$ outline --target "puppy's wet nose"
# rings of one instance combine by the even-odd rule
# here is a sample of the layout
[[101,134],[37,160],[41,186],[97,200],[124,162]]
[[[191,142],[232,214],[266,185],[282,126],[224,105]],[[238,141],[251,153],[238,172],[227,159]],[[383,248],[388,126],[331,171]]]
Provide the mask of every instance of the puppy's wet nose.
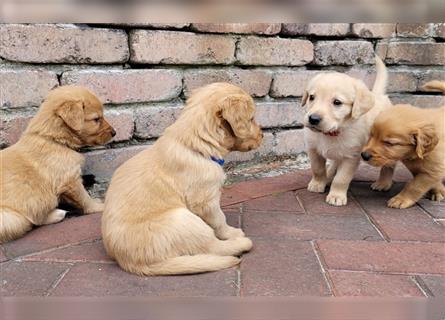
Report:
[[318,125],[320,123],[321,119],[321,117],[317,114],[313,114],[309,116],[309,123],[312,125]]
[[111,132],[112,137],[114,137],[116,134],[116,132],[113,128]]
[[363,152],[362,151],[361,156],[363,159],[363,160],[368,161],[372,158],[372,155],[367,152]]

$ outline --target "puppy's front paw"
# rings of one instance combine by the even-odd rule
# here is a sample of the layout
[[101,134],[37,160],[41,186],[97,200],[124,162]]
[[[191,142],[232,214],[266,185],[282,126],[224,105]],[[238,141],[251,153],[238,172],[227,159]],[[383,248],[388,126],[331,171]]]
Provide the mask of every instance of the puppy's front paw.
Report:
[[438,190],[434,189],[435,190],[431,190],[430,197],[432,201],[441,201],[445,199],[445,189]]
[[312,178],[308,185],[307,190],[311,192],[322,193],[324,192],[327,184],[325,181],[315,180],[317,179]]
[[326,198],[326,202],[331,205],[336,206],[343,206],[347,204],[347,195],[346,193],[330,192]]
[[221,240],[225,240],[237,238],[245,237],[245,235],[243,231],[241,229],[232,227],[231,226],[227,226],[223,228],[216,231],[215,231],[217,238],[219,238]]
[[392,180],[384,181],[380,181],[378,180],[371,185],[371,189],[375,191],[386,191],[390,190],[393,184],[393,182]]
[[48,215],[46,219],[43,223],[44,225],[57,223],[63,220],[64,219],[67,212],[67,211],[60,209],[56,209],[51,212]]
[[415,204],[415,201],[412,201],[411,199],[398,195],[396,195],[387,202],[388,207],[401,209],[410,207]]
[[247,252],[251,250],[253,246],[253,245],[252,241],[249,238],[245,237],[241,237],[243,238],[239,238],[239,244],[240,242],[242,252]]
[[84,214],[89,214],[93,213],[102,212],[104,209],[104,205],[102,201],[98,199],[93,199],[89,205],[84,209]]

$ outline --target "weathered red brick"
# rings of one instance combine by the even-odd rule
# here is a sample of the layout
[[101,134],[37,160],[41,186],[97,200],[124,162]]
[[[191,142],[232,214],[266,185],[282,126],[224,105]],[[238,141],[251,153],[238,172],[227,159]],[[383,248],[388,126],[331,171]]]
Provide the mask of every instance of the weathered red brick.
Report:
[[445,244],[441,243],[435,243],[407,242],[390,243],[379,241],[351,241],[329,240],[319,240],[317,243],[325,263],[329,269],[381,272],[445,274]]
[[321,269],[310,243],[290,239],[286,240],[260,240],[258,239],[254,241],[254,247],[253,251],[243,256],[243,261],[241,264],[241,282],[242,286],[241,291],[241,296],[325,296],[330,295],[330,291],[322,274]]
[[276,101],[274,102],[261,102],[256,104],[257,107],[255,119],[262,128],[289,127],[302,126],[303,119],[304,113],[300,106],[300,101]]
[[282,29],[282,34],[289,35],[304,35],[327,36],[344,36],[349,33],[350,28],[349,23],[307,23],[309,24],[301,23],[284,23]]
[[445,38],[445,23],[435,23],[433,29],[433,36],[436,37],[443,39]]
[[208,35],[196,34],[188,32],[164,31],[136,30],[130,31],[130,46],[131,56],[130,60],[134,63],[163,64],[229,64],[234,61],[235,41],[233,37],[222,35]]
[[85,70],[64,72],[62,76],[62,84],[75,84],[87,87],[100,97],[103,102],[108,103],[127,103],[169,100],[178,97],[182,89],[182,77],[179,71],[174,70],[156,69],[148,69],[144,70]]
[[237,295],[237,273],[235,269],[230,269],[217,272],[198,275],[182,276],[156,277],[142,277],[128,273],[119,268],[116,264],[104,264],[82,263],[74,266],[65,276],[62,280],[52,292],[50,296],[188,296],[233,296]]
[[385,62],[388,64],[420,65],[445,65],[445,43],[437,43],[429,41],[422,42],[416,41],[405,41],[399,42],[390,42],[389,44],[384,42],[377,44],[376,51],[380,53],[379,55],[384,57],[386,56]]
[[375,274],[362,272],[329,271],[329,276],[333,284],[333,291],[335,296],[390,296],[405,297],[424,296],[413,280],[410,276],[383,274]]
[[12,69],[0,69],[1,95],[0,107],[3,108],[30,107],[39,106],[49,91],[58,85],[57,73],[51,71],[22,69],[18,70]]
[[280,131],[276,133],[276,144],[274,148],[274,153],[279,155],[288,154],[297,154],[305,151],[306,149],[304,141],[304,133],[302,129],[297,129],[295,130],[286,130]]
[[421,280],[419,281],[426,286],[429,291],[428,294],[430,294],[435,297],[445,297],[445,276],[425,275],[424,275],[416,277]]
[[309,80],[321,71],[299,69],[295,69],[293,70],[277,71],[274,75],[270,95],[273,97],[281,98],[284,97],[298,97],[303,95],[306,86]]
[[132,137],[134,130],[134,120],[132,111],[128,109],[122,109],[118,110],[105,110],[105,118],[115,130],[117,134],[112,140],[114,142],[118,142],[128,140]]
[[124,162],[141,151],[146,149],[150,145],[138,145],[136,146],[132,146],[121,148],[98,150],[92,151],[85,154],[85,164],[82,173],[85,175],[89,174],[94,175],[96,180],[100,182],[108,181],[111,179],[112,175],[117,168]]
[[300,213],[304,213],[304,211],[297,200],[295,193],[296,192],[290,191],[289,192],[279,193],[275,193],[271,195],[247,201],[244,203],[243,210],[252,211],[265,211],[270,213],[275,212],[285,212]]
[[167,127],[174,123],[182,111],[183,105],[174,104],[170,106],[151,106],[138,109],[135,114],[135,135],[140,138],[146,138],[159,137]]
[[0,114],[0,146],[3,147],[9,146],[17,142],[26,128],[30,120],[32,119],[34,112],[26,112],[22,113],[10,115],[6,115]]
[[192,25],[192,29],[203,32],[220,33],[250,34],[256,34],[273,35],[279,33],[281,29],[281,23],[194,23]]
[[320,41],[315,44],[315,64],[323,66],[332,65],[344,65],[367,64],[374,64],[374,51],[372,43],[367,41],[359,41],[343,40],[341,41]]
[[36,25],[12,24],[4,24],[0,29],[0,56],[8,60],[13,61],[36,63],[85,63],[92,64],[115,63],[124,62],[128,60],[129,54],[127,34],[122,30],[98,28],[80,27],[72,25],[62,25],[40,24]]
[[40,262],[22,262],[12,261],[1,265],[1,278],[2,283],[0,292],[2,296],[44,296],[48,293],[52,285],[71,267],[69,264]]
[[254,70],[234,69],[207,69],[187,70],[184,75],[184,92],[186,96],[189,96],[193,90],[205,85],[215,82],[228,82],[241,87],[249,94],[255,97],[262,97],[268,94],[273,75],[269,72],[264,70]]
[[398,23],[397,26],[397,36],[402,37],[428,37],[432,35],[433,31],[434,24],[430,23]]
[[395,31],[396,25],[395,23],[354,23],[352,26],[352,33],[358,37],[367,38],[388,38],[394,35]]
[[313,45],[309,40],[274,38],[264,38],[252,36],[241,38],[238,44],[236,55],[238,62],[244,65],[261,65],[265,66],[272,65],[283,65],[294,66],[305,65],[313,60]]
[[393,104],[410,104],[418,107],[425,108],[433,108],[443,106],[445,103],[445,96],[441,95],[414,95],[416,94],[410,95],[409,94],[403,95],[399,94],[389,95]]
[[354,200],[350,198],[346,206],[338,207],[327,204],[325,200],[327,195],[327,191],[324,193],[316,193],[310,192],[305,188],[297,191],[297,196],[304,208],[307,213],[312,214],[345,215],[352,215],[363,216],[364,213]]
[[418,201],[418,204],[433,217],[441,219],[445,219],[445,202],[443,201],[439,202],[437,201],[433,201],[424,198]]

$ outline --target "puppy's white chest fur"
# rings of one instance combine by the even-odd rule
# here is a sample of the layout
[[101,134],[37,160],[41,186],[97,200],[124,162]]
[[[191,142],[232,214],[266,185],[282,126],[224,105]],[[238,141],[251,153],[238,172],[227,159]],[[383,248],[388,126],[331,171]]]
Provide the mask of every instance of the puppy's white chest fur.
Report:
[[351,158],[358,157],[361,151],[362,146],[364,145],[367,139],[367,130],[363,130],[360,126],[366,125],[363,123],[357,123],[346,128],[347,129],[342,130],[338,136],[328,136],[318,132],[314,132],[309,129],[305,128],[305,141],[308,148],[314,149],[322,156],[327,159],[338,160],[345,158]]

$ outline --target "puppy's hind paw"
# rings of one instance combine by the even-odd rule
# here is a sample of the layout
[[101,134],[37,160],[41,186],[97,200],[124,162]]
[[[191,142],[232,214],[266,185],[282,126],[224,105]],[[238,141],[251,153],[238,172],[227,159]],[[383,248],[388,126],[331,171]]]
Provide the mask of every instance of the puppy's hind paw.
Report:
[[388,180],[390,181],[378,181],[374,182],[371,186],[371,189],[375,191],[386,191],[390,190],[393,184],[392,180]]
[[84,209],[84,214],[89,214],[93,213],[102,212],[104,209],[104,204],[101,200],[97,199],[93,199],[89,205]]
[[227,227],[221,230],[215,230],[215,233],[218,238],[222,240],[232,239],[236,238],[245,237],[245,235],[243,231],[241,229],[232,227],[230,226],[225,226]]
[[326,188],[327,182],[323,181],[316,180],[313,178],[312,178],[308,185],[307,190],[311,192],[319,193],[323,193],[324,192]]
[[415,203],[416,202],[412,200],[404,197],[402,196],[396,195],[387,202],[388,207],[402,209],[410,207],[414,205]]
[[48,215],[46,219],[43,223],[45,225],[57,223],[61,221],[65,218],[67,211],[60,209],[56,209],[51,212]]
[[336,206],[343,206],[347,204],[347,194],[334,193],[330,192],[326,198],[326,202],[331,205]]
[[432,201],[441,201],[445,199],[445,189],[443,190],[432,190],[430,194],[430,197]]

